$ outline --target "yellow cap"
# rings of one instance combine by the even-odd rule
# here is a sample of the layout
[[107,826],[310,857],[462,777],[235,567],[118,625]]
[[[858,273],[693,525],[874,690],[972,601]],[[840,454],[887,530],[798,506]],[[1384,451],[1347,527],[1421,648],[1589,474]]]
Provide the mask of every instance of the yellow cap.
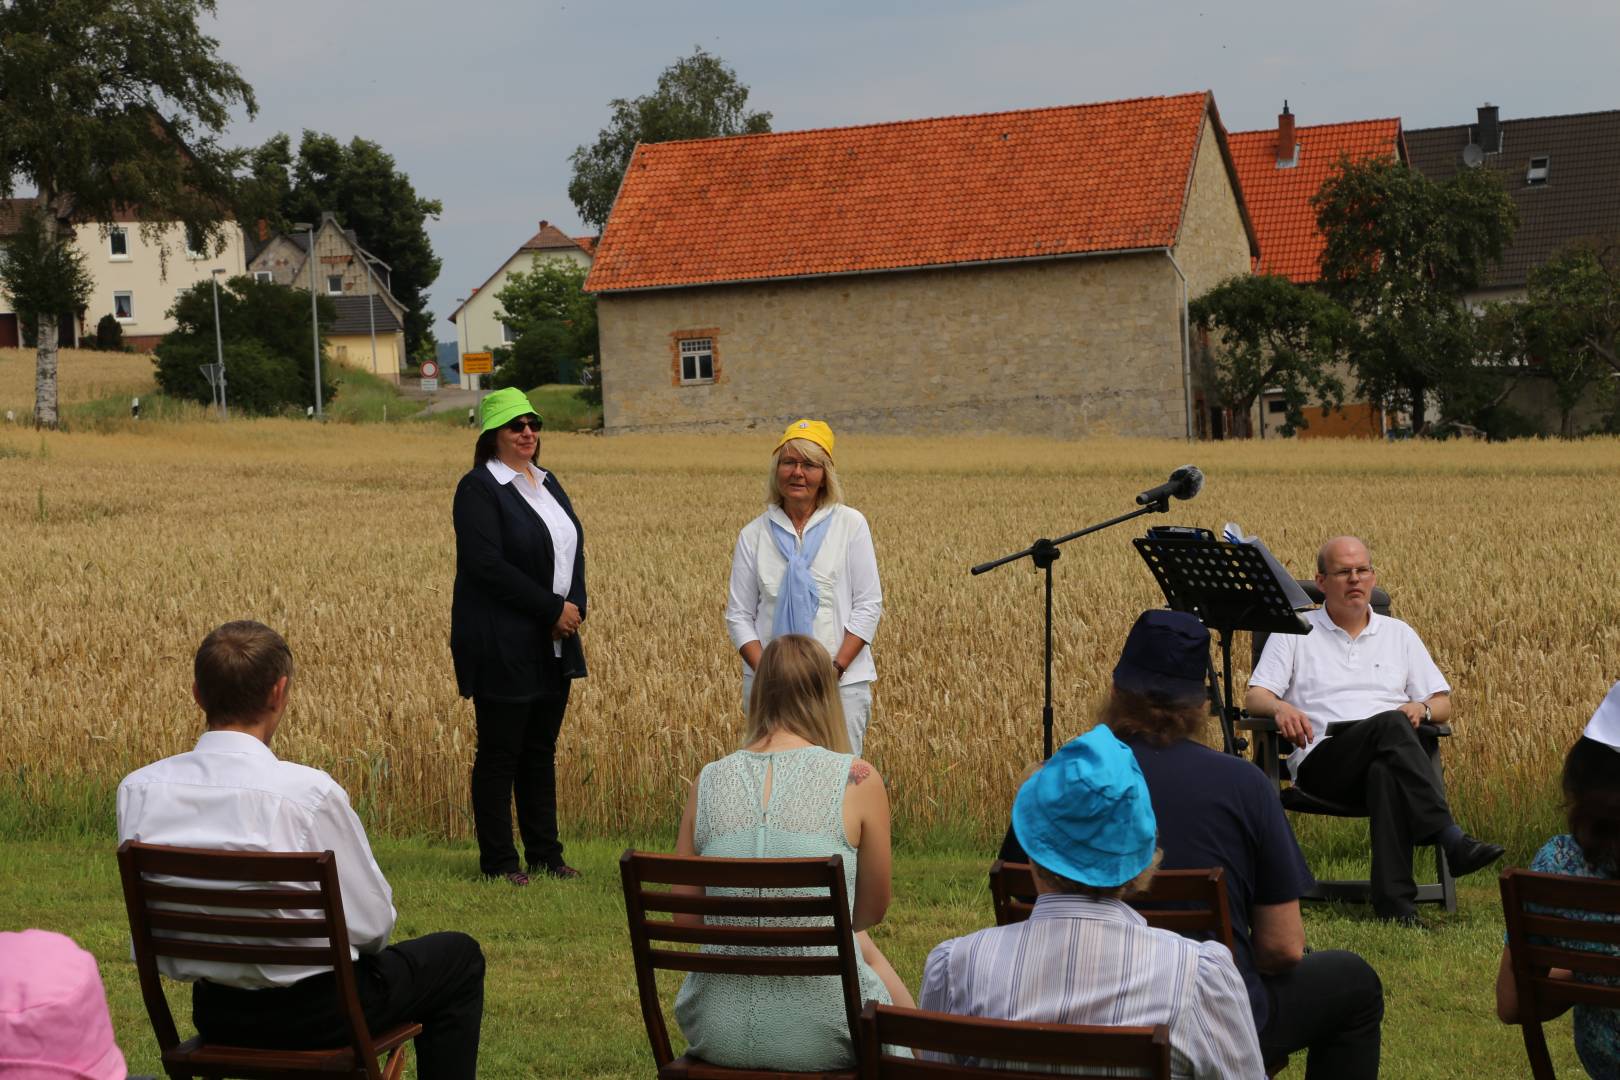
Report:
[[790,440],[801,439],[814,443],[823,449],[831,460],[834,455],[834,447],[835,437],[831,428],[824,421],[809,419],[799,419],[789,425],[773,449],[778,449]]

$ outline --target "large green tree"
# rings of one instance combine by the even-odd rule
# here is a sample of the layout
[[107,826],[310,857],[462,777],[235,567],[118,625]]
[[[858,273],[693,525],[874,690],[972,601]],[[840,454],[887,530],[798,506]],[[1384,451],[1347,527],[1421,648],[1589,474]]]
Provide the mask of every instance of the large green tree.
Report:
[[[244,412],[263,415],[279,413],[291,405],[300,411],[315,400],[311,332],[311,308],[308,292],[239,276],[221,284],[218,293],[218,323],[225,361],[228,405]],[[216,363],[215,314],[211,282],[202,282],[180,294],[171,312],[177,327],[158,344],[154,356],[158,385],[168,395],[209,403],[214,398],[201,366]],[[318,295],[316,305],[324,352],[325,328],[335,320],[335,309],[329,297]],[[327,378],[331,367],[323,363],[323,399],[330,401],[337,391]]]
[[1372,401],[1408,409],[1416,433],[1426,428],[1428,395],[1437,394],[1443,407],[1477,398],[1482,370],[1477,361],[1476,321],[1463,304],[1465,294],[1479,285],[1489,264],[1500,256],[1516,225],[1516,210],[1494,174],[1482,169],[1465,169],[1449,180],[1438,184],[1398,161],[1343,162],[1312,199],[1326,244],[1321,263],[1324,285],[1356,318],[1347,353],[1362,392]]
[[536,258],[531,270],[512,272],[495,297],[501,307],[500,320],[512,329],[514,344],[503,352],[495,377],[495,385],[527,388],[556,380],[563,364],[580,365],[599,355],[596,301],[583,290],[587,269],[570,260]]
[[[55,242],[74,220],[111,224],[117,215],[136,214],[145,239],[164,243],[163,223],[179,221],[198,242],[219,244],[230,212],[233,175],[242,157],[217,143],[235,106],[256,112],[253,91],[234,66],[218,57],[218,42],[201,31],[198,17],[214,13],[215,0],[10,0],[0,5],[0,197],[11,198],[22,185],[37,190],[45,239]],[[56,426],[58,335],[55,319],[40,319],[34,419],[39,426]]]
[[1343,387],[1334,367],[1350,329],[1349,315],[1341,306],[1318,291],[1277,276],[1243,274],[1225,280],[1193,302],[1188,312],[1194,324],[1211,335],[1209,382],[1220,402],[1232,410],[1236,433],[1250,436],[1250,412],[1259,395],[1270,389],[1281,389],[1285,406],[1282,434],[1289,435],[1304,424],[1303,409],[1312,396],[1329,408],[1342,403]]
[[432,339],[432,317],[427,311],[427,291],[438,277],[442,264],[428,237],[427,223],[442,214],[442,202],[418,196],[409,178],[377,143],[357,137],[344,144],[333,136],[305,130],[294,158],[289,135],[277,134],[249,154],[249,174],[241,187],[237,206],[244,222],[264,220],[279,231],[298,221],[318,222],[322,212],[333,212],[343,227],[354,230],[361,245],[391,267],[390,290],[407,309],[405,324],[407,347],[413,354],[421,342]]
[[605,226],[624,173],[636,144],[677,140],[770,132],[771,113],[747,110],[749,90],[725,62],[696,45],[691,55],[678,60],[659,75],[655,92],[632,99],[617,98],[610,101],[611,119],[592,146],[579,146],[571,156],[573,176],[567,191],[582,220],[600,233]]

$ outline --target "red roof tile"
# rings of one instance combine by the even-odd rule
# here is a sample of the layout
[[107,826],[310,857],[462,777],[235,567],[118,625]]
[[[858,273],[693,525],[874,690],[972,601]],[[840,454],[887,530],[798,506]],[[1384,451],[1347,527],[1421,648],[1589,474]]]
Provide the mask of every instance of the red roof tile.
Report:
[[1393,118],[1346,123],[1296,127],[1297,165],[1287,168],[1277,168],[1277,128],[1230,134],[1229,146],[1261,249],[1257,272],[1282,275],[1300,284],[1320,280],[1319,262],[1325,243],[1317,229],[1316,214],[1309,201],[1346,155],[1353,161],[1379,157],[1402,157],[1400,119]]
[[639,145],[633,157],[598,248],[586,288],[599,292],[905,269],[1173,246],[1206,113],[1214,114],[1210,94],[1200,94],[817,130]]

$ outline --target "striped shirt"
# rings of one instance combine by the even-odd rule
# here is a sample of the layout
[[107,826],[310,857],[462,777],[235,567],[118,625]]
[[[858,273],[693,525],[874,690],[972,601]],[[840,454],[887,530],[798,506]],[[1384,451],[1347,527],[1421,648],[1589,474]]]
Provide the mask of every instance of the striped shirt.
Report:
[[1142,917],[1122,901],[1054,893],[1040,895],[1027,922],[984,930],[939,944],[927,958],[919,1001],[919,1008],[962,1015],[1037,1022],[1118,1026],[1168,1025],[1173,1075],[1177,1078],[1263,1078],[1264,1072],[1256,1032],[1243,981],[1224,945],[1191,941],[1173,933],[1148,927]]

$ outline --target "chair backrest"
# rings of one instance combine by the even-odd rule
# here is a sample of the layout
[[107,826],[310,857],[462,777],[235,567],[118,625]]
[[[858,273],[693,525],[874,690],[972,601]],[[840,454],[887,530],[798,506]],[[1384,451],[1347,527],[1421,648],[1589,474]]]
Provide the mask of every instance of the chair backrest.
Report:
[[[376,1052],[358,999],[334,853],[272,853],[180,848],[125,841],[117,852],[142,995],[162,1052],[172,1051],[180,1041],[159,977],[158,959],[165,958],[266,966],[329,967],[334,971],[337,991],[348,1021],[357,1070],[380,1079]],[[207,910],[175,910],[177,905]]]
[[[1111,1027],[1034,1023],[961,1016],[868,1003],[860,1016],[860,1077],[864,1080],[960,1080],[968,1076],[1014,1075],[1022,1080],[1114,1076],[1119,1068],[1160,1080],[1171,1078],[1169,1027],[1163,1023],[1152,1027]],[[904,1058],[883,1053],[885,1045],[988,1061],[1017,1061],[1017,1068],[982,1070],[941,1061]]]
[[[1190,937],[1220,941],[1231,952],[1235,948],[1223,868],[1213,867],[1205,869],[1157,870],[1147,891],[1127,898],[1127,902],[1144,916],[1149,925]],[[997,926],[1026,921],[1034,905],[1028,899],[1036,894],[1030,865],[996,860],[990,870],[990,884]]]
[[[656,985],[657,970],[793,977],[837,976],[852,1043],[856,1045],[861,996],[842,856],[778,859],[743,859],[664,855],[626,850],[619,860],[643,1019],[656,1063],[661,1067],[674,1058]],[[691,946],[794,950],[785,954],[716,952],[656,947],[654,942]],[[755,895],[708,895],[706,889],[747,890]],[[751,926],[706,921],[711,917],[751,920]],[[685,887],[699,892],[648,889],[649,884]],[[814,890],[802,895],[769,895],[768,890]],[[669,914],[675,918],[650,918],[649,913]]]
[[[1620,880],[1575,877],[1509,869],[1500,876],[1500,888],[1523,1035],[1534,1078],[1552,1080],[1554,1074],[1541,1023],[1538,1017],[1572,1003],[1620,1010]],[[1552,978],[1548,971],[1554,968],[1569,970],[1572,978]],[[1594,977],[1609,980],[1611,986],[1584,981]]]

